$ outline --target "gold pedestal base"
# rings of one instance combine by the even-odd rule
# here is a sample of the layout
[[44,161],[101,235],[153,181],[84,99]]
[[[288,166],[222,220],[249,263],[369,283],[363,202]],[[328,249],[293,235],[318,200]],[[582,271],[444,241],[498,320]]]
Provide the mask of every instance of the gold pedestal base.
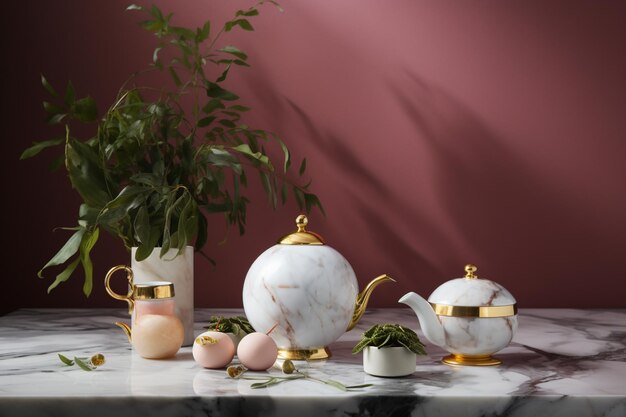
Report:
[[327,347],[322,347],[318,348],[301,349],[285,348],[278,348],[278,359],[303,360],[317,360],[326,359],[331,356],[331,350]]
[[452,354],[442,358],[442,362],[449,365],[474,366],[494,366],[499,365],[502,363],[500,359],[495,358],[490,355],[473,356],[469,355],[458,355]]

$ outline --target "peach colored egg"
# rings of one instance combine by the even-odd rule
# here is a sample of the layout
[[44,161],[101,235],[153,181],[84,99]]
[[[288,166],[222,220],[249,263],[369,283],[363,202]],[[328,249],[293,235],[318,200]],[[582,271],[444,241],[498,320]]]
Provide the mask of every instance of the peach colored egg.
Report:
[[181,347],[184,335],[184,331],[182,323],[176,316],[149,314],[142,316],[135,321],[132,330],[132,345],[140,356],[149,359],[162,359],[171,357],[175,355]]
[[251,370],[259,371],[266,370],[273,366],[277,358],[278,350],[277,346],[273,339],[264,333],[255,332],[247,335],[240,341],[237,351],[238,358],[245,367]]
[[[225,333],[213,331],[207,331],[198,336],[194,342],[192,351],[194,359],[197,363],[206,368],[214,369],[223,368],[231,362],[235,354],[235,347],[230,337]],[[213,339],[214,343],[209,340],[202,345],[202,337],[207,337]]]

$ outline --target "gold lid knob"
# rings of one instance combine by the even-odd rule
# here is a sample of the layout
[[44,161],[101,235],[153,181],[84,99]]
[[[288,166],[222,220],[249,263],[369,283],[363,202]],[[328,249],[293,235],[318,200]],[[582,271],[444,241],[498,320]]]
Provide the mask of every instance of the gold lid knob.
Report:
[[281,238],[278,243],[280,244],[293,245],[324,245],[324,241],[321,236],[313,232],[305,230],[308,223],[308,219],[306,215],[302,214],[297,217],[295,222],[297,227],[297,231],[289,234]]
[[305,228],[306,227],[308,223],[308,219],[306,215],[300,214],[296,219],[296,225],[298,229],[297,232],[304,232],[306,231]]
[[466,273],[465,278],[468,279],[476,279],[479,277],[474,273],[477,271],[477,267],[471,264],[467,264],[465,267],[465,271]]

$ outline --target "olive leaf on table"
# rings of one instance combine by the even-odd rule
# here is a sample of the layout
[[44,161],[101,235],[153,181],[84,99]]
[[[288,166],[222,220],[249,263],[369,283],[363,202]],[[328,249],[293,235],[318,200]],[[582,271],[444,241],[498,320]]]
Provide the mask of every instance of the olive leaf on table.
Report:
[[361,352],[365,347],[370,346],[381,348],[384,347],[404,347],[414,353],[421,355],[425,355],[424,345],[421,342],[417,334],[412,330],[399,324],[378,324],[373,326],[364,333],[361,340],[353,349],[351,353],[355,354]]
[[74,357],[73,360],[61,354],[57,354],[59,358],[65,365],[70,366],[76,365],[85,371],[92,371],[98,367],[105,364],[105,356],[99,353],[89,357]]

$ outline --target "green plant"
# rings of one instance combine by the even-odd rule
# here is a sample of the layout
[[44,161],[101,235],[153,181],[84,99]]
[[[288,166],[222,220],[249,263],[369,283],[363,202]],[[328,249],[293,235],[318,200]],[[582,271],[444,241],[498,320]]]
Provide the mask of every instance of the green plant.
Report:
[[[248,199],[241,191],[248,183],[248,172],[256,171],[271,205],[274,209],[280,200],[284,205],[291,191],[301,209],[322,208],[318,197],[307,190],[311,182],[303,182],[307,159],[302,160],[295,182],[287,175],[291,164],[291,156],[285,143],[274,133],[249,127],[242,122],[242,115],[251,109],[238,103],[239,96],[223,86],[232,67],[249,67],[247,54],[232,45],[216,46],[223,34],[236,28],[253,31],[249,18],[259,14],[258,5],[246,10],[240,10],[213,35],[210,20],[196,28],[173,26],[171,13],[166,15],[154,5],[149,10],[133,4],[127,8],[149,15],[140,25],[157,36],[158,44],[152,55],[153,61],[145,72],[132,75],[122,86],[115,100],[102,116],[98,118],[95,101],[89,96],[78,98],[70,81],[62,97],[42,75],[41,82],[53,100],[43,102],[50,124],[65,125],[62,134],[54,139],[34,144],[23,152],[21,159],[32,157],[48,147],[60,146],[64,150],[54,165],[65,166],[73,188],[82,196],[77,227],[63,228],[74,232],[62,248],[37,274],[41,279],[44,268],[64,264],[65,268],[48,288],[48,292],[69,278],[80,263],[84,271],[83,293],[91,294],[93,269],[90,253],[103,230],[121,239],[127,248],[138,247],[135,258],[140,261],[148,257],[155,247],[161,247],[162,258],[172,248],[178,256],[190,243],[205,256],[201,250],[207,241],[207,213],[224,213],[228,225],[238,225],[240,234],[244,234]],[[142,75],[151,71],[161,71],[171,82],[158,81],[158,86],[141,84]],[[93,134],[79,140],[75,123],[89,123],[95,127]],[[275,168],[270,156],[273,150],[281,155],[283,160],[279,169]]]
[[238,335],[241,333],[248,334],[255,332],[255,330],[244,316],[227,317],[219,316],[211,316],[209,323],[205,328],[211,330]]
[[372,346],[380,348],[385,347],[404,347],[412,352],[421,355],[425,355],[424,346],[415,332],[408,328],[398,324],[379,324],[373,326],[365,332],[357,345],[353,348],[352,353],[355,354],[361,352],[366,346]]

